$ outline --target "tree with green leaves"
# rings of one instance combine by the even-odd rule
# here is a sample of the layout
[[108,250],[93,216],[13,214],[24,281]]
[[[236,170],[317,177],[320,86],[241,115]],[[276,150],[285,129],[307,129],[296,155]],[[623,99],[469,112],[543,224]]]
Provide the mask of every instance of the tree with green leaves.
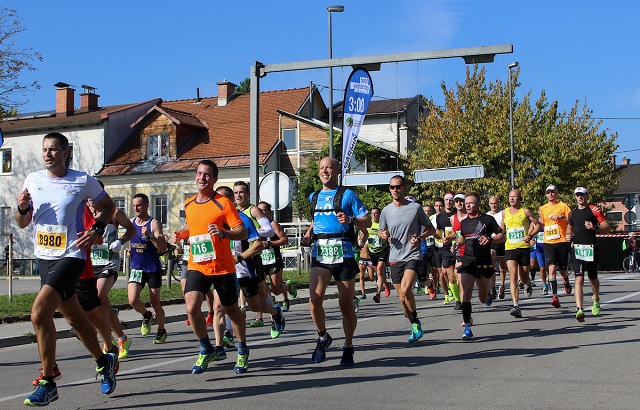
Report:
[[250,77],[249,79],[248,77],[243,80],[240,83],[235,89],[234,93],[237,95],[249,94],[250,92]]
[[25,84],[19,81],[20,74],[25,70],[30,71],[36,70],[33,63],[43,61],[40,53],[34,51],[33,48],[23,48],[16,43],[16,38],[21,33],[26,30],[21,24],[21,18],[17,15],[16,11],[6,8],[0,8],[0,115],[4,116],[17,113],[17,109],[29,101],[23,99],[30,91],[41,88],[37,81]]
[[[421,184],[413,191],[421,202],[427,202],[447,191],[476,191],[482,194],[485,205],[489,196],[496,195],[505,202],[510,188],[510,163],[509,85],[497,80],[487,84],[484,67],[480,70],[476,64],[472,72],[468,67],[465,83],[448,90],[446,83],[441,84],[445,105],[437,106],[433,99],[425,101],[430,115],[421,119],[419,127],[421,137],[417,142],[416,149],[409,154],[408,167],[413,170],[418,169],[479,165],[484,166],[485,178]],[[532,103],[530,91],[520,102],[513,100],[513,119],[515,186],[522,191],[523,202],[534,208],[545,203],[544,188],[549,185],[557,185],[562,201],[573,204],[573,189],[579,185],[588,186],[592,201],[603,201],[615,191],[617,184],[610,156],[617,148],[615,141],[617,134],[607,134],[607,130],[600,130],[601,121],[596,121],[585,103],[576,102],[569,112],[558,112],[558,101],[548,102],[544,90],[536,102]],[[514,88],[518,87],[518,70],[512,78]]]

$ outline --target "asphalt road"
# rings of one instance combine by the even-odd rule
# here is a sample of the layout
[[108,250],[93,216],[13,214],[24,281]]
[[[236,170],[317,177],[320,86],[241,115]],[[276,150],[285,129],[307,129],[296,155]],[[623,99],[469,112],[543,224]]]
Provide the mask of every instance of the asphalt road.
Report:
[[[130,358],[122,361],[116,391],[110,396],[102,396],[94,376],[94,363],[76,339],[59,339],[57,355],[63,378],[58,382],[60,399],[48,407],[53,408],[99,409],[188,408],[221,407],[239,409],[389,409],[458,409],[463,408],[562,409],[636,409],[640,408],[639,371],[640,341],[640,274],[602,274],[602,313],[594,318],[587,308],[585,323],[578,323],[574,317],[573,296],[561,296],[562,308],[551,308],[550,297],[542,297],[540,287],[535,288],[534,297],[520,300],[524,318],[516,319],[509,315],[509,296],[488,308],[473,299],[475,341],[462,342],[461,314],[439,300],[431,301],[424,295],[416,296],[426,336],[417,344],[408,344],[409,324],[402,314],[395,293],[375,305],[370,298],[363,301],[354,343],[356,366],[342,369],[339,362],[343,339],[337,300],[326,300],[328,330],[335,340],[325,363],[312,364],[310,358],[317,337],[306,304],[294,305],[287,315],[286,330],[279,339],[270,340],[268,327],[247,330],[250,349],[249,372],[244,375],[233,374],[236,353],[230,350],[225,361],[214,363],[204,374],[194,375],[189,372],[196,359],[198,346],[190,329],[181,322],[168,323],[169,338],[165,345],[152,345],[152,337],[134,336]],[[22,400],[31,392],[31,382],[40,367],[36,344],[0,348],[0,408],[23,408]],[[590,291],[586,291],[585,300],[590,300]]]

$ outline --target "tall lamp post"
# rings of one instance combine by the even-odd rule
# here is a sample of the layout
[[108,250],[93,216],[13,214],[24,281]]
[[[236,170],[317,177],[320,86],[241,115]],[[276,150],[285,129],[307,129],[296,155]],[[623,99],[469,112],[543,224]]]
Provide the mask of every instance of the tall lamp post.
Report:
[[[334,157],[333,118],[333,73],[332,75],[333,68],[330,66],[329,77],[329,145],[329,157]],[[332,13],[337,12],[344,12],[344,6],[339,5],[327,6],[328,17],[329,31],[329,59],[332,59]]]
[[515,176],[514,165],[515,161],[514,156],[514,146],[513,123],[513,103],[512,80],[512,69],[519,66],[519,62],[513,62],[508,65],[509,77],[509,100],[510,104],[509,107],[510,129],[510,151],[511,167],[510,169],[511,173],[510,177],[511,187],[512,190],[515,189]]

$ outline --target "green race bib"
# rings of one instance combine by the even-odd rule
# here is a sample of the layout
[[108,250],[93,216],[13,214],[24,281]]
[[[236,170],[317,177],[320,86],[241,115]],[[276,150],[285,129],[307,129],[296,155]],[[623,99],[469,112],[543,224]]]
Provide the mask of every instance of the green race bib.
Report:
[[217,259],[216,258],[215,251],[212,240],[211,235],[207,233],[204,234],[192,236],[189,238],[190,248],[190,254],[191,252],[193,262],[199,263]]
[[141,283],[142,281],[142,270],[135,269],[131,269],[130,277],[129,278],[129,282]]
[[103,245],[99,245],[93,244],[91,250],[91,258],[93,266],[106,266],[109,262],[109,251],[107,245],[101,244]]
[[512,228],[507,229],[507,239],[510,244],[515,244],[524,242],[525,234],[525,230],[523,226],[520,227]]
[[328,264],[337,264],[343,262],[343,248],[341,239],[319,239],[317,243],[317,256],[316,258],[318,262]]
[[594,262],[594,245],[574,244],[574,252],[576,259],[588,262]]
[[262,264],[266,266],[268,265],[272,265],[276,263],[275,253],[273,249],[271,248],[267,248],[269,249],[264,249],[261,254],[261,256]]

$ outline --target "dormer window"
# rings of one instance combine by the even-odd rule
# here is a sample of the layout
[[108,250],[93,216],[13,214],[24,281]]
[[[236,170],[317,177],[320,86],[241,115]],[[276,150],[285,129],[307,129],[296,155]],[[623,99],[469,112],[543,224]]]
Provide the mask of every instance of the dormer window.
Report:
[[150,135],[148,141],[148,158],[157,157],[165,157],[169,155],[169,134],[167,133],[160,134]]

